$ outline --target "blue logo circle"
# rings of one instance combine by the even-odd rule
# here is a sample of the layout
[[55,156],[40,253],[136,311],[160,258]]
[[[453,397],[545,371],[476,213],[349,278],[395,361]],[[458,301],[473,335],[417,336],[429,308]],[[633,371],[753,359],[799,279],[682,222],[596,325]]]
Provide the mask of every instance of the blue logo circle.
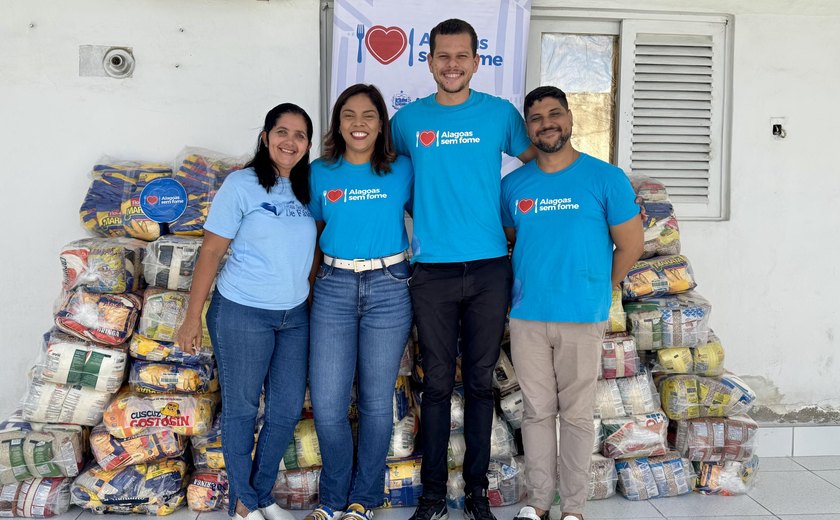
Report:
[[178,219],[185,212],[187,205],[187,194],[185,189],[177,180],[170,178],[159,178],[150,182],[145,186],[140,195],[140,206],[144,215],[151,220],[158,223],[169,223]]

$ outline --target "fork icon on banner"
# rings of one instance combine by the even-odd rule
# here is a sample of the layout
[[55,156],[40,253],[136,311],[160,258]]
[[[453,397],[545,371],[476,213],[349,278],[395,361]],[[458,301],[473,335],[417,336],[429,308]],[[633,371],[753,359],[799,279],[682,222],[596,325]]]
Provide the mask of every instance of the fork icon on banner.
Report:
[[356,35],[358,40],[357,57],[357,63],[362,63],[362,44],[365,34],[365,28],[364,24],[358,24],[356,30]]

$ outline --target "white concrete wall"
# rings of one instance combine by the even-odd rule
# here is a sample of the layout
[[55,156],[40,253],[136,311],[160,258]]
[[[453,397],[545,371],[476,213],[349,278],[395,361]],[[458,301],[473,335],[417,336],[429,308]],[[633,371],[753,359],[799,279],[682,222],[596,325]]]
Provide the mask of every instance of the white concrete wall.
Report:
[[[172,160],[183,145],[197,145],[237,155],[250,152],[265,110],[286,99],[307,107],[317,124],[319,116],[319,4],[318,0],[113,1],[4,0],[0,6],[0,159],[4,191],[0,214],[6,253],[0,257],[0,410],[7,413],[23,392],[26,372],[37,352],[40,333],[50,326],[61,273],[56,254],[64,243],[84,235],[76,212],[87,188],[89,167],[103,154],[129,159]],[[713,304],[712,323],[727,347],[729,369],[751,377],[764,403],[794,409],[816,404],[840,410],[840,329],[837,227],[840,222],[840,174],[834,154],[840,108],[835,92],[840,76],[835,64],[840,45],[840,5],[829,0],[804,2],[730,2],[722,0],[640,0],[632,8],[735,14],[730,221],[682,224],[684,251],[692,260],[701,291]],[[84,44],[131,45],[139,63],[133,79],[79,78],[78,46]],[[617,0],[534,0],[535,5],[616,9],[628,7]],[[778,142],[770,136],[769,118],[786,116],[788,137]]]

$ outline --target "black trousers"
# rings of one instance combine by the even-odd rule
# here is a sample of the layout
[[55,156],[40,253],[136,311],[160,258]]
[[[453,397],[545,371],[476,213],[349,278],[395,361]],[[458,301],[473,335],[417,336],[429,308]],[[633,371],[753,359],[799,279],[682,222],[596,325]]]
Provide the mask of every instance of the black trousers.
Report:
[[450,428],[450,403],[454,382],[459,333],[461,337],[462,363],[461,368],[465,394],[464,433],[466,444],[463,472],[466,494],[484,495],[488,486],[487,473],[490,451],[490,438],[494,408],[492,374],[498,359],[510,294],[513,270],[507,257],[457,263],[416,263],[414,269],[410,289],[419,339],[424,376],[420,432],[423,449],[421,476],[424,497],[433,500],[445,498],[447,477],[447,451]]

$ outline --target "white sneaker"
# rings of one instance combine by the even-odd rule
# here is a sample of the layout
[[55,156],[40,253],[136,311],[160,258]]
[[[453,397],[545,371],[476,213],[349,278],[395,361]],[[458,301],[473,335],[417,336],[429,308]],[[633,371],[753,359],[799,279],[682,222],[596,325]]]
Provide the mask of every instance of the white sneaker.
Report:
[[258,510],[250,511],[247,516],[242,516],[235,512],[234,519],[237,520],[266,520],[262,513]]
[[260,508],[260,511],[265,519],[266,520],[295,520],[294,515],[288,511],[280,507],[278,504],[274,503],[264,508]]

